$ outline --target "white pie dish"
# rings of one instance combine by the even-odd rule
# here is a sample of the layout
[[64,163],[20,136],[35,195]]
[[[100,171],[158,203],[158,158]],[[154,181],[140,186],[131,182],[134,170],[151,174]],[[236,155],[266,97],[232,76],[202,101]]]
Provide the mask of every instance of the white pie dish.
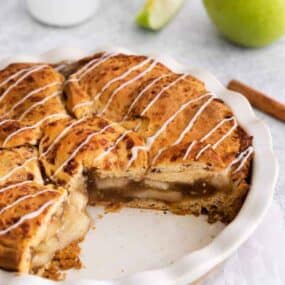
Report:
[[[0,285],[57,284],[70,285],[74,284],[91,285],[103,284],[110,285],[147,285],[151,284],[160,285],[188,284],[200,278],[231,255],[252,233],[261,221],[271,202],[278,172],[277,162],[272,150],[271,136],[268,129],[255,115],[250,105],[244,97],[223,87],[211,74],[202,70],[185,68],[172,59],[164,56],[154,56],[177,72],[188,72],[205,82],[208,89],[214,92],[231,107],[239,122],[254,139],[253,144],[255,151],[251,190],[240,212],[234,221],[224,228],[218,223],[214,225],[208,225],[203,217],[198,218],[190,217],[180,217],[169,214],[165,216],[159,212],[130,209],[125,209],[118,213],[107,215],[103,220],[96,218],[101,209],[91,209],[91,214],[96,220],[97,230],[89,233],[83,245],[83,263],[87,266],[80,271],[69,272],[65,281],[58,283],[33,276],[21,276],[0,270]],[[70,48],[60,48],[39,56],[19,56],[4,60],[0,66],[4,66],[9,62],[32,61],[45,61],[54,63],[64,60],[73,60],[85,56],[84,52]],[[188,231],[191,232],[191,238],[179,240],[187,235]],[[173,229],[175,225],[175,234],[169,233],[169,228]],[[119,272],[123,263],[125,272]],[[211,242],[211,235],[217,235]],[[134,53],[124,49],[123,52]],[[155,245],[163,247],[158,250]],[[160,254],[164,249],[165,255]],[[133,229],[129,229],[132,224]]]

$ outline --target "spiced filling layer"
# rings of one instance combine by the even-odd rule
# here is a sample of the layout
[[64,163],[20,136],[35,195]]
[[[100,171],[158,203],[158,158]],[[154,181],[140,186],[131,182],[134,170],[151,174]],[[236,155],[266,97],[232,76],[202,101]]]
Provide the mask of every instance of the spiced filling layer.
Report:
[[99,201],[118,202],[128,202],[134,199],[149,199],[172,203],[179,202],[187,198],[199,198],[208,197],[214,195],[217,191],[222,190],[209,182],[211,181],[203,180],[198,180],[191,184],[183,183],[163,182],[145,179],[145,180],[138,182],[130,180],[126,178],[104,178],[104,179],[88,175],[87,184],[89,194],[91,198],[91,202]]

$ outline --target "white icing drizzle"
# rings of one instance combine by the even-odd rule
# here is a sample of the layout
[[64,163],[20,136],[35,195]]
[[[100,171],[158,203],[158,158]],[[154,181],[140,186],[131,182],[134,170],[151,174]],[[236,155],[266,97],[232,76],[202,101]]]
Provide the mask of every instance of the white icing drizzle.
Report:
[[149,72],[156,66],[157,62],[157,61],[154,60],[150,66],[133,78],[128,81],[124,83],[114,90],[108,100],[103,109],[99,114],[100,115],[104,113],[109,107],[113,99],[117,93],[127,86],[138,80],[144,76]]
[[226,139],[237,127],[238,125],[236,120],[234,119],[236,118],[233,118],[234,124],[229,131],[224,134],[213,146],[213,149],[216,149],[220,143]]
[[134,131],[137,132],[141,126],[142,125],[142,121],[139,121],[137,125],[135,126]]
[[29,68],[25,68],[21,69],[15,73],[10,76],[2,82],[0,84],[0,88],[2,87],[10,81],[19,76],[27,71],[28,71],[32,68],[30,66]]
[[[194,124],[198,118],[206,108],[215,98],[214,94],[210,93],[205,94],[209,96],[209,98],[206,102],[202,104],[198,110],[192,118],[185,129],[183,131],[178,138],[174,143],[173,145],[177,145],[178,144],[183,140],[185,136],[192,128]],[[199,98],[201,98],[200,96]]]
[[95,65],[96,64],[97,65],[93,67],[96,68],[94,67],[98,66],[97,62],[103,58],[104,60],[105,53],[98,58],[96,58],[92,60],[86,64],[82,67],[76,72],[67,80],[66,79],[65,85],[70,82],[76,82],[80,80],[78,77],[79,76],[90,67],[92,68],[94,64]]
[[94,159],[94,162],[98,161],[102,159],[107,155],[114,149],[115,149],[120,142],[127,136],[127,134],[131,132],[131,130],[128,130],[126,131],[121,135],[119,137],[108,149],[104,151]]
[[67,80],[65,82],[64,86],[71,82],[77,82],[80,80],[88,73],[107,60],[111,57],[117,55],[114,53],[108,54],[104,53],[99,57],[92,60],[86,64],[82,67],[76,72]]
[[128,116],[131,111],[138,101],[145,93],[148,89],[149,89],[159,81],[166,77],[172,75],[170,74],[165,74],[161,76],[156,78],[149,83],[151,84],[149,84],[136,96],[134,100],[130,105],[128,109],[127,113],[124,117],[123,120],[127,119]]
[[208,144],[204,146],[197,154],[195,158],[195,160],[198,160],[205,151],[211,147],[211,144]]
[[64,82],[63,86],[65,87],[68,83],[73,82],[78,82],[78,79],[74,77],[75,78],[72,77],[68,79]]
[[30,92],[27,94],[12,107],[6,115],[10,114],[11,112],[25,101],[34,95],[39,93],[51,87],[57,86],[62,84],[61,83],[61,82],[56,81],[51,83],[50,83],[34,90]]
[[234,117],[229,117],[231,118],[227,118],[222,120],[213,128],[207,133],[202,137],[200,141],[202,142],[209,138],[215,131],[221,127],[224,123],[229,121],[234,120]]
[[93,60],[87,64],[75,74],[79,75],[78,80],[80,80],[90,72],[100,65],[105,62],[109,59],[118,55],[118,53],[114,53],[116,52],[112,53],[104,54],[102,56]]
[[79,80],[78,77],[79,76],[85,71],[89,69],[89,67],[93,67],[93,65],[97,63],[97,62],[103,58],[104,60],[106,52],[105,54],[104,52],[101,56],[92,60],[87,63],[76,72],[75,72],[73,76],[75,80]]
[[154,157],[151,162],[151,165],[153,165],[159,157],[163,151],[164,152],[167,148],[168,147],[164,147],[160,149]]
[[2,235],[6,234],[12,230],[18,227],[26,221],[29,220],[33,219],[37,217],[44,212],[45,208],[46,209],[54,203],[54,200],[51,200],[41,206],[39,209],[33,212],[27,214],[21,217],[17,222],[3,230],[0,230],[0,235]]
[[199,141],[203,142],[204,141],[208,138],[219,128],[226,122],[233,121],[234,123],[234,125],[217,141],[213,144],[208,144],[203,148],[202,148],[196,156],[195,158],[196,160],[199,159],[202,154],[208,149],[212,146],[213,149],[215,149],[231,134],[235,129],[238,125],[236,120],[234,117],[230,117],[222,120],[211,130]]
[[89,134],[84,140],[72,153],[55,171],[51,178],[55,178],[56,175],[71,161],[84,146],[89,143],[92,138],[98,135],[103,133],[106,130],[116,124],[117,123],[111,123],[99,131]]
[[184,74],[180,76],[175,80],[166,86],[162,88],[160,92],[153,98],[141,113],[140,115],[143,116],[144,116],[144,115],[152,106],[160,97],[165,91],[169,89],[180,81],[184,79],[187,75],[188,74]]
[[37,157],[32,157],[28,159],[23,163],[24,164],[15,167],[10,171],[6,174],[4,176],[0,177],[0,182],[1,182],[7,179],[11,176],[16,172],[21,169],[26,167],[28,163],[29,164],[32,161],[37,159]]
[[72,111],[73,113],[74,111],[75,113],[76,109],[90,105],[94,104],[93,103],[93,101],[91,100],[86,101],[81,103],[79,103],[73,106]]
[[70,117],[66,114],[62,113],[57,113],[46,116],[35,124],[30,126],[26,126],[19,129],[12,133],[8,136],[6,138],[4,141],[2,146],[4,147],[11,139],[13,137],[19,133],[26,130],[30,130],[40,126],[42,123],[52,118],[66,118]]
[[7,191],[11,189],[15,189],[13,188],[27,184],[33,183],[36,181],[29,180],[28,181],[24,181],[17,183],[16,183],[12,185],[7,186],[0,189],[0,193],[6,192]]
[[252,146],[249,146],[249,147],[239,154],[239,156],[232,161],[229,166],[230,169],[234,164],[240,162],[239,166],[233,171],[233,175],[234,174],[242,169],[242,168],[250,156],[253,152],[254,150]]
[[124,72],[120,75],[107,82],[102,88],[98,94],[94,97],[94,101],[95,100],[99,99],[102,94],[103,94],[105,90],[111,86],[112,84],[116,82],[124,79],[125,78],[134,71],[141,68],[141,67],[145,65],[152,60],[151,58],[147,58],[147,59],[142,61],[138,64],[132,67],[125,72]]
[[133,161],[137,158],[138,152],[140,150],[145,151],[149,151],[152,145],[155,141],[160,135],[177,116],[183,111],[191,104],[199,101],[205,98],[206,97],[213,96],[208,93],[205,94],[195,99],[191,99],[185,103],[181,105],[179,109],[168,119],[164,122],[162,126],[159,128],[155,134],[147,138],[145,146],[136,146],[131,149],[132,154],[131,158],[128,163],[127,168],[129,168]]
[[50,95],[37,102],[33,104],[28,108],[25,110],[19,118],[19,120],[21,120],[25,117],[26,117],[28,113],[29,113],[34,109],[41,105],[45,104],[48,101],[55,97],[59,96],[62,92],[60,91],[56,91],[54,92]]
[[78,125],[87,119],[88,119],[88,117],[84,117],[80,119],[73,122],[61,131],[60,135],[56,137],[56,138],[49,146],[46,151],[41,154],[40,157],[45,156],[49,153],[56,144],[64,137],[77,125]]
[[193,148],[197,142],[198,141],[193,140],[195,141],[191,142],[191,143],[187,149],[183,158],[183,160],[186,160],[190,153]]
[[28,71],[14,83],[7,88],[2,95],[1,94],[0,101],[2,101],[10,92],[10,91],[14,88],[21,82],[25,79],[32,74],[41,70],[49,66],[45,65],[37,65],[28,69]]
[[0,126],[5,124],[9,122],[17,122],[17,120],[11,119],[5,119],[1,121],[0,122]]
[[30,199],[30,198],[34,198],[41,195],[41,194],[49,192],[54,192],[58,193],[58,191],[50,189],[45,189],[33,194],[23,196],[17,199],[12,203],[4,207],[0,210],[0,215],[7,211],[9,209],[10,209],[24,201]]
[[62,70],[68,65],[67,63],[63,63],[54,68],[56,70],[60,72]]

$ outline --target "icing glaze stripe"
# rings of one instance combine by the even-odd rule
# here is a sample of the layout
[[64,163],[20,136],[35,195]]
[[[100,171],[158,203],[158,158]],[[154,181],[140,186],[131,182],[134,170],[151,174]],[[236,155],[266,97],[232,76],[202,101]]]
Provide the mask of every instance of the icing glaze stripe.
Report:
[[108,149],[104,151],[98,156],[94,159],[94,162],[98,161],[102,159],[107,155],[114,149],[115,149],[120,142],[131,132],[131,130],[127,130],[129,131],[126,131],[121,135],[119,137]]
[[186,160],[189,155],[191,152],[191,151],[197,142],[198,141],[193,140],[195,141],[191,142],[191,143],[187,149],[183,158],[183,160]]
[[225,140],[237,127],[238,125],[236,120],[234,119],[236,118],[233,118],[234,124],[229,131],[224,134],[213,146],[213,149],[215,149],[219,146],[221,142]]
[[160,97],[165,91],[169,89],[173,86],[177,84],[177,83],[185,78],[186,78],[187,74],[184,74],[180,76],[175,80],[166,86],[162,88],[160,92],[152,99],[146,107],[141,113],[141,116],[145,116],[144,115],[152,106]]
[[15,73],[10,76],[2,82],[0,84],[0,88],[7,84],[10,81],[26,72],[30,70],[31,68],[30,66],[29,68],[25,68],[21,69]]
[[29,181],[24,181],[17,183],[4,187],[0,189],[0,193],[6,192],[7,191],[11,189],[14,189],[16,187],[28,184],[35,183],[35,181],[31,180],[27,180]]
[[[174,146],[179,144],[184,138],[186,134],[187,133],[191,130],[195,122],[205,109],[212,101],[215,98],[213,94],[209,93],[207,93],[203,96],[207,95],[210,96],[208,100],[203,104],[200,107],[191,120],[188,124],[188,125],[181,133],[177,140],[172,144],[169,146]],[[166,149],[168,148],[166,147],[162,148],[164,149],[159,150],[158,154],[155,156],[155,160],[151,163],[154,163],[162,152]],[[206,147],[205,151],[207,149]],[[184,157],[183,160],[185,160]],[[187,153],[188,149],[186,152]],[[190,150],[191,152],[191,149]]]
[[215,98],[214,94],[210,93],[207,93],[208,96],[210,96],[208,100],[204,103],[203,103],[195,114],[190,121],[187,126],[183,131],[178,138],[174,143],[173,145],[177,145],[178,144],[183,140],[185,136],[192,128],[194,124],[202,113],[207,107]]
[[68,82],[72,82],[79,81],[78,76],[79,76],[90,67],[94,64],[96,63],[103,58],[104,59],[106,53],[103,53],[101,56],[90,61],[83,66],[77,71],[73,74],[70,76],[72,77],[67,80],[66,81],[66,85]]
[[92,60],[86,64],[82,67],[76,72],[67,80],[65,82],[64,86],[71,82],[77,82],[79,81],[86,75],[101,64],[106,61],[110,58],[118,54],[114,53],[109,53],[111,54],[104,53],[103,55],[99,57]]
[[[98,58],[98,60],[91,63],[90,68],[88,65],[87,69],[84,69],[83,72],[79,72],[82,74],[79,74],[78,80],[80,80],[93,70],[97,67],[111,58],[116,56],[119,54],[117,53],[111,53],[107,54],[102,56],[103,57]],[[94,65],[91,64],[95,63],[94,64]]]
[[95,58],[88,62],[84,65],[77,71],[75,72],[73,76],[76,78],[76,77],[81,75],[84,71],[88,70],[88,68],[92,66],[92,65],[96,63],[103,58],[104,59],[106,57],[106,53],[104,53],[99,57]]
[[239,166],[233,171],[233,175],[234,174],[241,170],[244,165],[250,156],[253,152],[254,150],[252,146],[249,146],[249,147],[239,154],[239,156],[230,163],[229,167],[231,167],[235,164],[240,162]]
[[161,76],[156,78],[149,83],[151,84],[149,84],[136,96],[134,100],[130,105],[128,109],[127,113],[124,117],[123,120],[125,120],[128,116],[129,114],[132,110],[141,97],[145,94],[145,92],[149,89],[159,81],[166,77],[172,75],[170,74],[165,74]]
[[211,147],[211,144],[208,144],[202,148],[197,154],[195,158],[195,160],[198,160],[205,151]]
[[167,148],[168,147],[163,147],[163,148],[159,150],[152,160],[151,163],[152,166],[157,160],[163,151],[164,152]]
[[96,100],[100,98],[104,92],[106,90],[114,83],[125,78],[134,71],[141,68],[142,67],[152,60],[151,58],[147,58],[147,59],[142,61],[138,64],[132,67],[126,71],[124,72],[120,75],[107,82],[102,88],[98,94],[94,97],[94,100]]
[[10,122],[12,123],[13,122],[17,122],[17,120],[11,119],[5,119],[1,121],[0,122],[0,126]]
[[15,167],[10,171],[6,174],[4,176],[0,177],[0,182],[5,180],[9,178],[11,176],[16,172],[21,169],[26,167],[31,161],[36,160],[37,160],[37,157],[32,157],[28,159],[23,163],[24,164]]
[[219,122],[214,128],[201,139],[201,142],[205,141],[208,138],[219,128],[226,122],[233,121],[234,123],[234,125],[219,139],[213,144],[208,144],[202,149],[199,152],[196,156],[195,159],[199,159],[202,154],[208,149],[211,147],[214,149],[216,149],[230,134],[234,131],[237,126],[237,123],[235,118],[233,117],[225,119],[224,119]]
[[14,83],[7,88],[1,96],[0,99],[1,102],[10,92],[12,90],[21,82],[25,79],[32,74],[41,70],[49,66],[47,65],[38,65],[31,67],[27,72]]
[[47,189],[40,191],[36,193],[23,196],[18,199],[17,199],[12,203],[6,206],[1,209],[0,210],[0,215],[7,211],[9,209],[10,209],[24,201],[29,199],[34,198],[41,195],[42,194],[49,192],[54,192],[59,193],[58,191],[50,189]]
[[88,117],[84,117],[80,119],[73,122],[61,131],[60,135],[56,137],[56,138],[49,146],[46,151],[41,154],[40,157],[45,156],[51,151],[54,146],[70,132],[73,128],[81,123],[87,119],[88,119]]
[[209,138],[214,132],[218,129],[226,122],[233,120],[235,120],[234,117],[229,117],[231,118],[227,118],[222,120],[213,128],[206,134],[202,137],[200,141],[202,142]]
[[117,93],[127,86],[138,80],[144,76],[149,72],[156,66],[157,62],[158,61],[153,61],[151,65],[146,69],[133,78],[126,82],[122,84],[112,92],[112,93],[108,100],[103,109],[100,113],[99,115],[103,114],[109,107],[113,99]]
[[104,132],[109,128],[116,124],[117,123],[111,123],[99,131],[92,133],[85,138],[81,144],[72,152],[71,156],[70,156],[56,169],[54,173],[51,177],[51,178],[55,178],[56,175],[71,161],[84,146],[90,142],[92,138],[98,135],[103,133]]
[[90,105],[94,104],[93,103],[93,101],[91,100],[86,101],[81,103],[79,103],[73,106],[72,111],[73,113],[74,111],[75,113],[76,109]]
[[131,149],[132,155],[128,163],[127,168],[129,167],[136,158],[139,150],[145,151],[149,151],[152,145],[155,141],[160,135],[162,133],[163,133],[170,123],[182,112],[191,104],[199,101],[205,98],[210,96],[208,92],[205,94],[200,96],[200,97],[193,99],[191,99],[185,103],[180,106],[178,110],[164,122],[162,126],[157,130],[155,134],[147,138],[146,142],[146,146],[136,146]]
[[30,92],[27,94],[12,107],[6,115],[10,114],[13,111],[19,106],[23,103],[28,99],[34,95],[39,93],[47,89],[52,87],[61,85],[61,82],[56,81],[51,83],[50,83],[34,90]]
[[3,147],[16,135],[22,132],[27,130],[31,130],[35,128],[40,126],[41,124],[50,119],[55,118],[68,118],[70,117],[66,114],[62,113],[54,113],[56,114],[52,114],[45,117],[33,125],[29,126],[26,126],[19,129],[12,133],[8,136],[7,136],[2,145]]
[[59,96],[62,92],[63,91],[57,91],[55,92],[32,105],[23,112],[21,116],[20,115],[19,120],[21,120],[25,117],[34,109],[41,105],[45,104],[48,101],[54,98],[55,97]]
[[49,207],[54,203],[54,200],[51,200],[41,206],[38,210],[35,211],[30,213],[23,216],[15,223],[7,228],[3,230],[0,230],[0,235],[2,235],[6,234],[12,230],[18,227],[26,221],[29,220],[33,219],[37,217],[41,214]]

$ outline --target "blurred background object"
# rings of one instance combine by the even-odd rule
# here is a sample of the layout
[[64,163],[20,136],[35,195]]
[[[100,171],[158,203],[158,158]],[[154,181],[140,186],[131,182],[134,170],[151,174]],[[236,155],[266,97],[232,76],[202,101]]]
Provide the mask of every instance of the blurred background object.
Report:
[[270,44],[285,34],[285,0],[207,0],[203,0],[208,13],[213,22],[224,36],[231,41],[237,44],[247,47],[261,47]]
[[139,26],[152,30],[158,30],[162,28],[171,21],[177,13],[182,7],[185,1],[186,0],[146,0],[145,4],[137,16],[136,21]]
[[58,26],[72,26],[81,23],[89,18],[93,16],[98,6],[99,2],[98,0],[42,0],[26,0],[27,7],[31,15],[37,20],[46,24]]
[[[234,43],[246,47],[261,47],[270,44],[285,34],[285,0],[279,0],[203,0],[206,9],[210,18],[222,34],[228,39]],[[139,26],[152,30],[158,30],[162,28],[172,20],[182,6],[185,0],[146,0],[145,4],[137,16],[136,21]]]

